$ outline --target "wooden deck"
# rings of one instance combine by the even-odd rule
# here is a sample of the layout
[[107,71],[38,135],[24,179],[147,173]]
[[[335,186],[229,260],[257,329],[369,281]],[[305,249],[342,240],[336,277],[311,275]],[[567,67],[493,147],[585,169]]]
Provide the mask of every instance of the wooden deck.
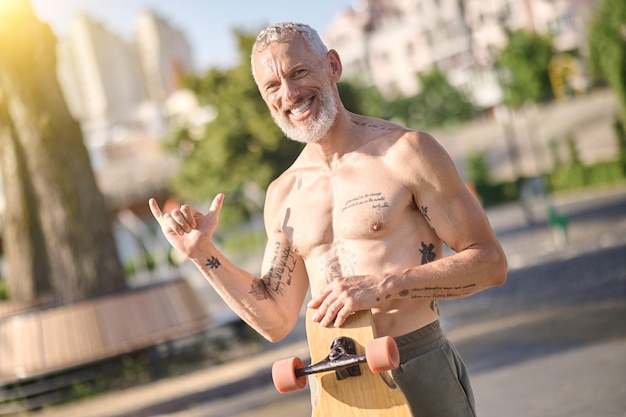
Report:
[[15,312],[11,315],[0,319],[0,383],[34,377],[108,358],[202,331],[208,328],[210,320],[205,310],[187,282],[182,279],[122,293],[42,310]]

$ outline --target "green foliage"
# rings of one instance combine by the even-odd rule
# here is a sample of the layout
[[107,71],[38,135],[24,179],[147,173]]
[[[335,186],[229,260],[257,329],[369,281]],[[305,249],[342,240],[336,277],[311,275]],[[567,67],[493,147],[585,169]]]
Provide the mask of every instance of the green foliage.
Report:
[[450,84],[445,75],[437,69],[430,72],[418,74],[421,90],[416,96],[396,99],[391,103],[393,116],[399,119],[407,126],[418,129],[422,129],[459,124],[472,118],[475,112],[471,102],[464,93]]
[[616,117],[613,126],[615,132],[618,150],[618,159],[624,173],[626,176],[626,127],[624,121]]
[[470,180],[476,185],[489,184],[491,183],[491,177],[488,163],[487,163],[485,151],[476,151],[469,156],[468,161],[468,172]]
[[235,68],[224,70],[213,68],[201,77],[189,77],[184,84],[197,95],[201,104],[215,109],[218,115],[207,127],[205,134],[199,139],[192,138],[185,127],[180,128],[171,135],[169,147],[178,151],[183,158],[180,173],[172,182],[173,189],[183,200],[210,200],[221,191],[226,195],[224,215],[221,219],[222,224],[233,224],[249,217],[251,213],[259,210],[258,203],[250,200],[243,191],[252,183],[257,188],[266,189],[270,182],[289,166],[294,161],[302,146],[295,142],[285,139],[279,128],[275,125],[251,75],[249,55],[255,37],[236,31],[240,54],[239,64]]
[[560,155],[558,149],[558,143],[556,139],[552,138],[548,141],[549,150],[552,162],[552,167],[555,168],[561,166],[562,163]]
[[494,184],[490,183],[479,183],[475,185],[476,193],[478,194],[480,201],[483,206],[491,206],[507,202],[511,202],[519,199],[519,186],[518,181],[506,181]]
[[357,81],[340,81],[337,85],[340,97],[346,109],[357,114],[361,114],[384,119],[388,119],[391,115],[391,109],[389,104],[375,87],[366,85]]
[[548,188],[553,191],[575,189],[584,187],[587,183],[587,168],[580,164],[567,164],[556,169],[549,173],[547,177]]
[[521,30],[511,33],[507,44],[500,53],[497,64],[502,78],[501,81],[504,88],[504,100],[507,105],[518,108],[528,101],[533,102],[540,102],[553,98],[549,75],[549,63],[554,53],[550,36],[541,35]]
[[221,247],[226,253],[235,255],[240,254],[245,254],[257,251],[257,252],[262,251],[266,240],[266,236],[263,229],[253,229],[249,230],[245,229],[246,230],[233,231],[225,234],[221,243]]
[[587,187],[591,187],[611,185],[622,183],[626,180],[626,176],[619,161],[604,161],[588,165],[574,165],[570,164],[557,168],[547,175],[547,182],[551,191],[569,190]]
[[5,279],[1,276],[0,277],[0,300],[7,300],[8,298],[7,284]]
[[600,0],[588,31],[589,55],[589,66],[595,76],[605,79],[616,94],[622,107],[622,111],[626,114],[626,3],[622,0]]
[[576,137],[571,132],[566,135],[566,143],[569,157],[570,165],[577,166],[583,165],[581,160],[579,151],[577,147]]
[[[555,162],[551,171],[544,174],[545,182],[551,192],[612,185],[626,182],[626,168],[622,149],[616,160],[603,161],[590,164],[585,164],[580,157],[576,144],[576,137],[570,132],[565,138],[568,154],[567,161],[561,161],[558,157],[557,143],[554,139],[550,142]],[[518,200],[520,196],[520,184],[524,183],[526,179],[521,177],[518,181],[507,181],[499,183],[494,183],[489,180],[489,169],[486,163],[484,152],[476,152],[469,157],[468,164],[469,177],[474,183],[477,193],[482,204],[488,206]],[[626,134],[619,118],[615,123],[615,128],[619,146],[626,146]]]

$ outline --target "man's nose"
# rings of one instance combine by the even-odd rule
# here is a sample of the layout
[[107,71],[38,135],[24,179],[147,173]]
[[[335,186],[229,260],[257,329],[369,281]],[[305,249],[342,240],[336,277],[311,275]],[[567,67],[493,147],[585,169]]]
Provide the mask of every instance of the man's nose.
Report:
[[283,95],[286,100],[290,102],[296,101],[300,94],[300,87],[298,82],[293,80],[285,80],[283,83]]

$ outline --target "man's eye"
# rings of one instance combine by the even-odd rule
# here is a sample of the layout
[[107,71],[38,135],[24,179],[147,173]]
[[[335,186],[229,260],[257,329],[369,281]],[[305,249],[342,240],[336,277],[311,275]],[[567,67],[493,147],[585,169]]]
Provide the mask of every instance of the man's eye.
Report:
[[306,71],[307,70],[302,69],[294,71],[293,76],[293,78],[299,78],[305,75],[306,75]]

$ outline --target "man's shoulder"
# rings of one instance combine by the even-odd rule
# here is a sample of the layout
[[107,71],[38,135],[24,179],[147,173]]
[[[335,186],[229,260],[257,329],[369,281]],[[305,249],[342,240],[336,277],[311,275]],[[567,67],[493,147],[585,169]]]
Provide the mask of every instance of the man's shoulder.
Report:
[[403,126],[391,123],[393,124],[385,125],[389,127],[387,132],[378,135],[373,138],[372,143],[376,146],[386,150],[385,155],[390,156],[396,155],[399,156],[409,157],[417,153],[420,154],[429,153],[432,146],[437,144],[436,139],[428,132],[407,128]]

